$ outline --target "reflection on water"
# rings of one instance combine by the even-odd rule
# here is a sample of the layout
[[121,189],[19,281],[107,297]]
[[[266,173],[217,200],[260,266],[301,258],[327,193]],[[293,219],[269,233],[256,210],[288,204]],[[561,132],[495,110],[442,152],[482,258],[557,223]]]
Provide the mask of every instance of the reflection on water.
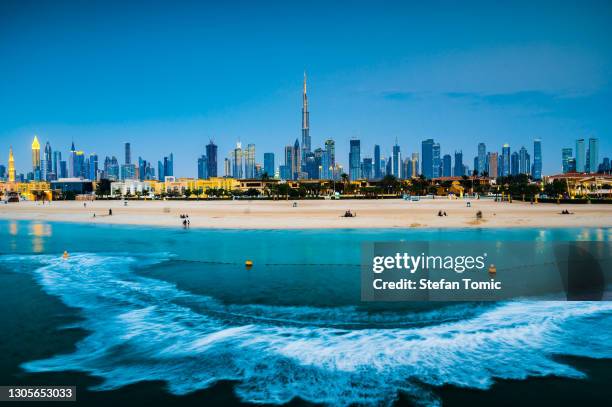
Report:
[[52,228],[50,224],[44,223],[31,223],[29,230],[29,234],[35,236],[32,240],[32,251],[35,253],[44,253],[44,242],[46,237],[50,237],[52,234]]
[[9,230],[9,234],[13,236],[16,236],[18,233],[18,225],[16,221],[12,221],[8,223]]

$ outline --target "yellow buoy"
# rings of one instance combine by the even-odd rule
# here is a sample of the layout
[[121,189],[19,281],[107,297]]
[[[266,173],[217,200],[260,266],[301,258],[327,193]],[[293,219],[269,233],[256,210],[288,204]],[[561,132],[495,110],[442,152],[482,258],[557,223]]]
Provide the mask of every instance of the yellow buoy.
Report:
[[247,268],[251,268],[253,266],[253,262],[250,260],[246,260],[245,263],[245,267]]
[[67,259],[69,256],[68,252],[66,251],[64,251],[63,256],[62,255],[63,259]]
[[496,266],[493,264],[491,264],[488,269],[489,274],[496,274]]

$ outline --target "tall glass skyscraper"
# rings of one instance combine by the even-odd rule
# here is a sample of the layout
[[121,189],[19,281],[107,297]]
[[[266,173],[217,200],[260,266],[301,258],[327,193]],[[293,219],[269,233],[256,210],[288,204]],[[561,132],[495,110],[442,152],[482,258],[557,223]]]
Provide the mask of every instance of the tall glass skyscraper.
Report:
[[266,173],[269,178],[274,178],[275,174],[275,158],[274,153],[264,153],[264,173]]
[[197,164],[198,174],[198,179],[205,179],[209,178],[208,171],[208,159],[206,155],[202,155],[198,160]]
[[246,179],[251,179],[255,178],[255,144],[248,144],[243,154],[244,156],[245,168],[245,172],[244,174]]
[[532,175],[534,180],[540,180],[542,177],[542,158],[541,139],[534,139],[534,157]]
[[373,161],[374,169],[373,167],[374,174],[374,178],[376,179],[380,179],[381,177],[381,159],[380,146],[375,144],[374,149],[374,163]]
[[448,177],[452,176],[452,158],[449,154],[445,154],[442,159],[443,165],[442,164],[443,169],[442,174],[443,177]]
[[531,169],[530,156],[528,153],[527,149],[523,146],[522,146],[519,152],[519,173],[524,174],[529,174],[531,173]]
[[432,176],[433,178],[437,178],[441,176],[442,167],[441,158],[441,148],[439,143],[435,143],[432,147],[432,166],[433,164],[432,172]]
[[589,173],[595,173],[598,171],[599,159],[599,140],[596,138],[589,138],[589,148],[588,152],[589,156]]
[[309,113],[308,109],[307,86],[307,81],[306,72],[304,72],[303,91],[303,97],[302,120],[302,145],[301,160],[304,161],[306,154],[311,153],[311,138],[309,132]]
[[211,140],[206,147],[207,171],[207,178],[213,177],[217,177],[218,172],[217,167],[218,167],[217,162],[217,151],[218,149],[216,144]]
[[482,175],[486,170],[486,162],[487,156],[486,151],[486,147],[485,143],[479,143],[478,146],[478,151],[477,162],[478,166],[474,168],[478,171],[478,175]]
[[572,148],[563,148],[562,151],[562,172],[567,174],[570,170],[570,161],[573,156],[573,152]]
[[509,144],[505,144],[502,146],[501,167],[501,176],[505,177],[509,175],[510,175],[510,159],[511,153]]
[[373,175],[373,162],[372,158],[365,158],[363,159],[362,170],[362,177],[365,179],[371,179]]
[[396,177],[397,178],[401,178],[401,154],[400,147],[397,143],[397,139],[396,142],[392,149],[392,160],[391,169],[392,175]]
[[454,176],[457,177],[463,176],[465,172],[465,170],[462,158],[462,151],[455,151],[455,159],[454,172]]
[[434,139],[428,139],[423,141],[422,140],[421,168],[421,172],[425,178],[431,179],[434,175],[433,168],[434,168],[433,161],[433,151]]
[[349,174],[350,180],[357,180],[361,177],[360,170],[361,165],[360,148],[360,140],[356,139],[350,140],[349,161]]
[[575,156],[576,166],[576,172],[580,173],[585,172],[585,144],[584,139],[579,139],[577,140],[576,141]]

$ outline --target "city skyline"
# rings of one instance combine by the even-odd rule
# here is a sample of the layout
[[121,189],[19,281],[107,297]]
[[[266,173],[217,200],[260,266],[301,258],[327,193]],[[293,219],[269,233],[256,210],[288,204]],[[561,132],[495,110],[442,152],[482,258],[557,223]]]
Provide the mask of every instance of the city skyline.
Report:
[[[561,149],[573,147],[576,139],[598,138],[600,157],[610,153],[610,124],[612,48],[607,40],[612,30],[605,23],[611,14],[609,5],[594,2],[589,8],[561,3],[547,6],[516,3],[511,8],[481,3],[476,14],[467,14],[449,3],[434,12],[414,5],[394,4],[373,10],[362,2],[349,9],[331,4],[326,15],[292,5],[279,5],[273,18],[246,4],[240,7],[188,4],[168,10],[158,3],[151,6],[150,14],[135,22],[128,18],[138,8],[131,5],[105,4],[93,13],[93,5],[56,2],[25,7],[11,1],[0,4],[0,55],[4,56],[0,74],[0,139],[5,147],[0,162],[6,165],[6,148],[13,146],[18,172],[28,172],[29,140],[35,133],[65,155],[73,139],[86,152],[120,157],[120,146],[128,140],[141,157],[162,157],[172,150],[177,158],[175,173],[195,177],[197,161],[211,138],[219,148],[218,172],[223,174],[223,159],[237,141],[258,146],[256,162],[263,163],[263,152],[274,152],[278,167],[286,146],[298,139],[302,148],[308,139],[313,148],[335,139],[336,156],[347,172],[350,140],[358,137],[362,157],[373,157],[375,144],[380,146],[382,156],[391,157],[396,138],[405,157],[421,150],[420,141],[432,138],[442,145],[443,155],[463,151],[463,162],[471,168],[477,142],[483,141],[498,152],[506,142],[516,152],[524,145],[529,151],[535,138],[543,140],[543,174],[559,173]],[[308,113],[298,111],[304,99],[302,71],[308,72]],[[305,35],[300,21],[316,22],[320,29]],[[164,33],[146,31],[148,25],[164,22]],[[236,20],[242,28],[231,34],[222,28]],[[33,19],[42,12],[59,18]],[[504,30],[511,23],[514,30]]]

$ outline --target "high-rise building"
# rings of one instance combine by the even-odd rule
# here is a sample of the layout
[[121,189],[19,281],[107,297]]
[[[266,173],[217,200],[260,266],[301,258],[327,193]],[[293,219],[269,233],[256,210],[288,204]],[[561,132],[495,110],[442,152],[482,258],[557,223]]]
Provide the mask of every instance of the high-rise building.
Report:
[[245,178],[250,179],[255,178],[255,144],[248,144],[246,148],[243,153],[245,165],[245,170],[244,174]]
[[372,179],[373,173],[373,159],[371,158],[364,158],[363,161],[361,171],[362,178],[367,179]]
[[61,152],[59,151],[54,151],[53,153],[53,157],[52,170],[56,179],[65,177],[63,173],[62,175],[60,169],[61,156]]
[[44,158],[45,164],[43,170],[44,175],[43,179],[47,181],[53,180],[55,177],[53,170],[53,156],[51,147],[49,142],[46,142],[44,152]]
[[69,153],[68,162],[69,172],[68,176],[71,177],[78,177],[78,172],[79,172],[76,167],[76,152],[74,142],[71,143],[71,148]]
[[400,147],[397,142],[397,138],[394,147],[393,145],[392,152],[391,172],[391,174],[397,178],[401,178],[401,154]]
[[286,180],[293,180],[294,157],[293,146],[289,145],[285,147],[284,160],[284,165],[282,165],[280,171],[280,175],[281,179]]
[[519,151],[519,173],[524,174],[529,174],[531,173],[531,169],[530,156],[527,150],[523,145]]
[[94,153],[89,155],[89,163],[88,174],[87,178],[91,180],[95,181],[99,178],[98,177],[99,164],[98,155]]
[[9,150],[8,169],[8,182],[13,183],[14,183],[16,178],[15,169],[15,164],[12,146],[11,146]]
[[422,151],[421,172],[425,178],[431,179],[434,175],[433,151],[434,139],[428,139],[423,141],[422,142]]
[[216,144],[211,140],[206,147],[207,169],[207,173],[208,177],[217,177],[217,151],[218,149]]
[[113,181],[119,180],[119,162],[115,156],[110,157],[106,155],[104,162],[103,174],[103,178]]
[[232,176],[235,178],[240,179],[244,177],[243,168],[244,168],[243,161],[243,153],[241,145],[241,142],[237,142],[235,147],[231,154],[232,164]]
[[514,151],[511,155],[510,172],[511,175],[518,175],[520,166],[519,163],[519,156],[518,152]]
[[563,148],[562,151],[562,173],[566,173],[570,172],[570,160],[573,156],[573,149],[571,148]]
[[275,157],[274,153],[264,153],[264,170],[263,168],[264,173],[266,173],[269,178],[273,178],[275,175]]
[[303,91],[303,97],[302,120],[302,151],[300,155],[301,160],[304,160],[306,155],[311,152],[311,138],[309,132],[309,113],[308,109],[307,88],[307,81],[306,72],[304,72]]
[[381,159],[380,146],[375,144],[374,149],[374,170],[373,168],[374,174],[374,178],[376,179],[380,179],[381,177]]
[[298,138],[296,139],[292,151],[293,155],[292,160],[292,179],[297,180],[301,178],[302,168],[302,161],[301,156],[302,150],[300,150],[300,146]]
[[533,152],[534,158],[533,164],[532,175],[533,179],[538,180],[542,179],[542,160],[541,139],[535,139],[534,142],[534,154]]
[[412,153],[412,158],[411,163],[412,161],[412,167],[411,176],[414,177],[418,177],[419,175],[419,154],[417,153]]
[[584,139],[579,139],[577,140],[576,141],[575,156],[576,166],[576,172],[580,173],[585,172],[585,144]]
[[599,140],[596,138],[589,138],[589,148],[588,152],[589,170],[590,173],[595,173],[598,171],[599,157]]
[[329,139],[325,141],[325,150],[328,152],[330,161],[330,165],[334,168],[336,164],[335,157],[335,141],[331,139]]
[[494,179],[498,177],[499,160],[498,153],[496,152],[489,152],[488,154],[487,167],[487,172],[489,177],[494,178]]
[[360,146],[360,140],[356,139],[350,139],[349,160],[349,174],[350,180],[357,180],[361,177],[360,170],[361,165]]
[[41,165],[40,148],[40,144],[36,135],[34,135],[34,139],[31,146],[32,154],[32,165],[34,177],[34,180],[41,180]]
[[510,175],[510,159],[511,153],[509,144],[505,143],[502,147],[501,168],[501,176],[504,177]]
[[482,175],[486,170],[486,164],[487,158],[486,147],[485,143],[479,143],[478,146],[478,160],[477,164],[479,164],[474,168],[477,170],[479,175]]
[[231,161],[230,159],[226,157],[224,160],[224,176],[226,177],[230,177],[232,176],[231,169]]
[[125,156],[125,160],[124,164],[126,165],[130,165],[131,163],[131,146],[129,142],[125,142],[124,144]]
[[432,176],[433,178],[437,178],[441,176],[442,169],[441,154],[441,148],[439,143],[434,143],[432,147],[432,166],[433,164],[432,172]]
[[464,175],[465,175],[465,170],[464,166],[463,161],[462,151],[455,151],[455,157],[454,174],[452,174],[456,177],[460,177]]
[[442,175],[444,177],[448,177],[452,176],[452,158],[449,154],[445,154],[442,159],[442,168],[443,166]]
[[208,171],[208,159],[206,155],[202,155],[198,160],[197,164],[198,172],[198,179],[205,179],[209,178]]

